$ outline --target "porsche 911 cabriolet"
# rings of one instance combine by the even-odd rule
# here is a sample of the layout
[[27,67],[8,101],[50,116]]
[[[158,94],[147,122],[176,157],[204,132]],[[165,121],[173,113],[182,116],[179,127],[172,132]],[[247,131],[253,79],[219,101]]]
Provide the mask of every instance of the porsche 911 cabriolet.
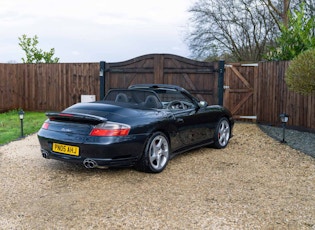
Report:
[[206,146],[212,146],[216,148],[224,148],[228,145],[232,132],[234,121],[230,112],[224,107],[217,105],[209,105],[204,101],[200,101],[194,97],[186,90],[178,86],[161,84],[141,84],[131,86],[127,89],[113,89],[109,91],[103,100],[89,103],[78,103],[67,108],[61,112],[46,112],[48,118],[44,123],[38,133],[42,156],[48,159],[53,159],[83,164],[87,168],[132,167],[145,172],[158,173],[163,171],[171,158],[180,153]]

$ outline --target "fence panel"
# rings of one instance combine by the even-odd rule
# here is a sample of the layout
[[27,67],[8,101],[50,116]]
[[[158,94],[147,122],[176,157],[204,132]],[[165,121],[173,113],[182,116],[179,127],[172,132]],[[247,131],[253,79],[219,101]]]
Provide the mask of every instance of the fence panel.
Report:
[[57,64],[0,64],[0,112],[21,108],[25,110],[39,111],[56,110],[61,110],[75,103],[80,102],[81,96],[83,94],[90,94],[99,96],[99,63],[59,63]]
[[[0,64],[0,112],[21,108],[31,111],[61,110],[80,101],[82,93],[96,95],[96,99],[100,99],[99,63],[59,63],[57,64]],[[195,96],[212,104],[216,104],[218,96],[218,78],[217,73],[218,63],[199,62],[172,55],[161,55],[153,54],[136,58],[125,62],[113,63],[106,63],[107,67],[105,86],[107,91],[110,88],[122,88],[127,87],[131,84],[146,83],[160,83],[180,85],[192,92]],[[239,108],[239,114],[242,115],[249,111],[256,114],[258,122],[274,125],[280,125],[279,114],[284,113],[290,114],[289,125],[315,130],[315,95],[304,96],[288,90],[284,78],[289,62],[261,62],[253,72],[252,67],[236,67],[242,76],[259,74],[254,81],[248,79],[249,84],[255,88],[252,98],[248,99],[248,103]],[[237,105],[241,98],[236,95],[228,97],[231,105]],[[244,93],[242,88],[244,84],[239,82],[237,88],[240,94]]]
[[259,63],[258,71],[259,75],[258,80],[258,84],[257,97],[259,98],[257,108],[258,106],[258,110],[257,118],[259,122],[275,125],[280,125],[280,120],[279,115],[282,113],[286,113],[290,115],[288,125],[291,126],[315,130],[315,94],[306,96],[290,91],[285,82],[285,71],[289,65],[289,61],[282,61],[280,62],[263,62]]

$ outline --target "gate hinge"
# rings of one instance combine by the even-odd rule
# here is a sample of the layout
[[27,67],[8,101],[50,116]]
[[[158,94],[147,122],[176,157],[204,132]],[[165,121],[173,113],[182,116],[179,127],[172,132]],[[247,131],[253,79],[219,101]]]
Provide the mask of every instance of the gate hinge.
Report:
[[224,73],[225,69],[224,68],[222,69],[218,68],[220,69],[215,69],[212,71],[219,73]]

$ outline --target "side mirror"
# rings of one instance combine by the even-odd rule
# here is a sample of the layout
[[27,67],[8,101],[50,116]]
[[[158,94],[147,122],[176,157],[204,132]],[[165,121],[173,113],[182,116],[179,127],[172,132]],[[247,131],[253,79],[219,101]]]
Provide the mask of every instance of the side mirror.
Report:
[[199,101],[198,104],[198,106],[202,108],[203,107],[207,107],[208,105],[209,104],[205,101]]

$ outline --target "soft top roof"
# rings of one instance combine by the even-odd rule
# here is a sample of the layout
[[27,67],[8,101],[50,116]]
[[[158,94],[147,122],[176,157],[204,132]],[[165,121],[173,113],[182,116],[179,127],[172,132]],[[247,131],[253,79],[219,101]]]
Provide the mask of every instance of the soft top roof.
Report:
[[152,90],[157,89],[164,89],[180,91],[187,91],[181,87],[175,85],[165,84],[135,84],[137,85],[132,85],[128,88],[131,89],[154,89]]
[[166,84],[134,84],[136,85],[132,85],[127,89],[142,89],[151,90],[157,92],[160,90],[164,90],[175,91],[182,93],[189,97],[194,101],[195,101],[197,104],[199,100],[194,97],[185,89],[181,87],[176,85]]
[[163,107],[160,99],[156,93],[152,90],[145,89],[141,88],[134,88],[132,89],[111,89],[107,94],[104,99],[106,101],[111,101],[117,103],[122,103],[127,104],[138,105],[147,108],[157,108],[159,109]]

